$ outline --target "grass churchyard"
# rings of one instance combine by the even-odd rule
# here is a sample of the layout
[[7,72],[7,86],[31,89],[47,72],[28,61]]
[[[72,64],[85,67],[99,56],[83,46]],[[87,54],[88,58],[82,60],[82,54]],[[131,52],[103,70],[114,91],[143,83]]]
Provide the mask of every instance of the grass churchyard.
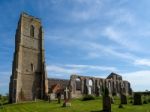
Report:
[[150,47],[150,20],[150,0],[122,0],[0,0],[0,9],[1,13],[0,22],[0,35],[1,39],[0,48],[1,55],[0,68],[0,112],[150,112],[150,52],[148,52]]
[[[57,101],[53,101],[49,103],[45,101],[32,102],[26,103],[15,104],[5,105],[2,107],[0,107],[0,112],[100,112],[102,109],[102,98],[96,98],[95,100],[83,101],[81,99],[77,99],[71,100],[71,104],[73,104],[69,107],[62,107],[63,103],[63,101],[62,100],[60,105]],[[119,104],[120,104],[120,100],[116,98],[115,97],[115,102],[116,103],[112,104],[112,112],[150,112],[150,103],[141,105],[134,105],[128,102],[128,104],[124,105],[123,104],[123,108],[118,108]],[[129,99],[128,101],[130,101]]]

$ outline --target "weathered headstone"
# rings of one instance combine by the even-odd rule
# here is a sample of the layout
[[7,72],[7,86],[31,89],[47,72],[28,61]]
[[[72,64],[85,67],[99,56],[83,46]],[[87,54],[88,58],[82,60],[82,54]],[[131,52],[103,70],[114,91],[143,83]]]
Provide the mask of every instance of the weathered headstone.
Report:
[[114,104],[115,102],[113,97],[111,97],[111,103]]
[[71,103],[69,102],[70,98],[70,94],[68,93],[70,93],[68,88],[66,86],[66,89],[64,91],[64,100],[63,107],[66,107],[71,106]]
[[56,98],[56,94],[55,93],[51,93],[50,96],[51,100],[55,100]]
[[108,88],[106,88],[104,89],[103,100],[103,112],[111,112],[111,96],[110,98]]
[[143,100],[143,104],[147,104],[148,102],[147,96],[145,95],[144,94]]
[[61,92],[57,93],[58,103],[61,103],[61,93],[59,93]]
[[141,94],[139,93],[135,93],[134,96],[134,105],[142,105],[142,101]]
[[104,97],[103,98],[103,111],[106,112],[111,112],[111,100],[110,96],[106,96]]
[[121,104],[127,104],[127,99],[126,95],[122,94],[121,95]]
[[48,101],[50,104],[51,100],[51,94],[48,94]]

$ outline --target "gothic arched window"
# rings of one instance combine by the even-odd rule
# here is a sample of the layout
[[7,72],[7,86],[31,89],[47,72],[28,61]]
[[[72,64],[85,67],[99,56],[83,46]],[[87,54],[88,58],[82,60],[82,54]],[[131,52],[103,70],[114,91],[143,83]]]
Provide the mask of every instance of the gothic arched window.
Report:
[[30,36],[33,37],[34,37],[34,26],[32,24],[30,27]]
[[89,86],[92,86],[93,85],[93,81],[90,79],[88,83],[89,83]]
[[90,78],[88,81],[88,94],[92,94],[92,90],[93,82]]
[[76,90],[81,90],[81,80],[82,79],[78,78],[76,80]]

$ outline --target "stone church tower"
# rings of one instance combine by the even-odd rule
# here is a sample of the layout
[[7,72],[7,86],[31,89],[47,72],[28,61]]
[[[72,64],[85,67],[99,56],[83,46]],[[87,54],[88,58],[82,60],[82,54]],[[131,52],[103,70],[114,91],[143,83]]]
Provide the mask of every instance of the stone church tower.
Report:
[[25,101],[31,101],[37,99],[44,99],[46,95],[48,92],[48,83],[46,71],[45,66],[44,46],[44,40],[43,29],[41,23],[39,19],[29,15],[25,13],[22,13],[19,20],[18,25],[16,32],[15,39],[15,50],[13,64],[12,70],[12,74],[10,80],[9,94],[10,98],[9,100],[13,103]]

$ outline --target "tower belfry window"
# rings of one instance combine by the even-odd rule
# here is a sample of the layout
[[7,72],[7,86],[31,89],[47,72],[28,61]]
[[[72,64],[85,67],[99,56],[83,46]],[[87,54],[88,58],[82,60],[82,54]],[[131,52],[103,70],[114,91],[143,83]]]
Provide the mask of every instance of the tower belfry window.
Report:
[[34,69],[34,66],[31,62],[31,70],[33,73]]
[[34,37],[34,26],[32,24],[30,27],[30,36],[33,37]]

